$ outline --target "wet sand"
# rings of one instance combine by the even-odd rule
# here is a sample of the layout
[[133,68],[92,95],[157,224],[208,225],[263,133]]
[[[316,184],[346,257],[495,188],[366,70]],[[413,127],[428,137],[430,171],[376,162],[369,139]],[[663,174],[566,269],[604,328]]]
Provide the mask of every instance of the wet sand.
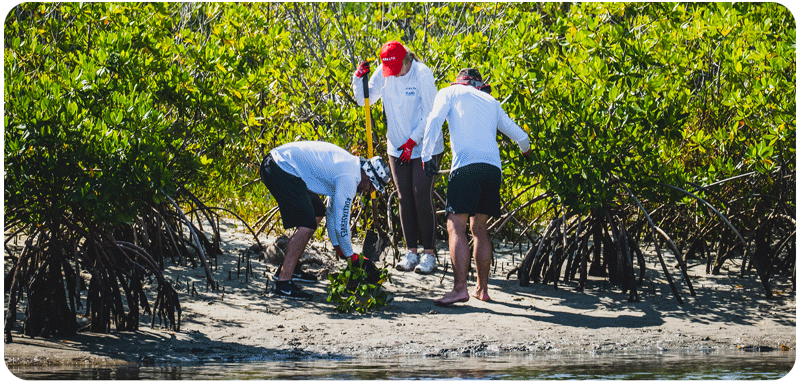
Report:
[[[230,224],[224,232],[224,255],[218,259],[214,277],[224,289],[206,291],[204,270],[170,266],[165,275],[171,280],[178,280],[182,311],[180,333],[150,326],[151,316],[143,316],[141,330],[136,332],[82,333],[63,338],[32,338],[21,336],[21,311],[14,333],[14,342],[3,346],[6,367],[33,365],[91,365],[125,363],[156,364],[188,364],[207,361],[241,361],[267,359],[307,359],[337,357],[382,357],[398,355],[446,356],[507,352],[618,352],[689,349],[732,349],[774,351],[794,351],[796,344],[796,296],[789,281],[772,280],[775,298],[767,300],[754,273],[741,279],[736,260],[719,275],[706,275],[704,260],[690,260],[691,281],[697,294],[692,297],[677,268],[669,269],[681,293],[683,304],[676,302],[653,253],[648,255],[647,281],[639,289],[641,301],[629,304],[626,293],[601,278],[590,277],[587,290],[577,291],[577,282],[520,287],[516,275],[507,280],[506,273],[522,260],[519,248],[496,247],[489,292],[492,302],[474,299],[448,307],[438,307],[432,302],[452,289],[452,266],[443,273],[448,256],[444,241],[439,244],[439,270],[431,276],[391,270],[391,282],[384,285],[395,299],[377,312],[366,314],[336,314],[333,304],[326,301],[326,280],[316,284],[300,284],[315,295],[311,302],[291,301],[267,296],[266,280],[277,268],[268,262],[252,260],[255,277],[246,281],[242,268],[237,278],[238,252],[254,244],[253,239]],[[330,244],[314,241],[307,251],[308,258],[322,259],[329,267],[316,261],[306,265],[311,272],[322,272],[334,265]],[[197,295],[187,295],[187,281],[197,289]],[[384,257],[391,266],[393,253],[389,250]],[[666,263],[675,264],[670,254]]]

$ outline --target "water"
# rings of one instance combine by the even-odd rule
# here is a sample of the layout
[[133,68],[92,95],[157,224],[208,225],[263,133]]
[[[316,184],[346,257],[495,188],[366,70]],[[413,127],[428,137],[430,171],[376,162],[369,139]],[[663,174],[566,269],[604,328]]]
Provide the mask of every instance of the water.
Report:
[[11,372],[18,377],[27,380],[35,379],[84,380],[94,379],[151,380],[195,379],[218,380],[278,379],[282,380],[303,379],[490,379],[513,380],[593,380],[616,379],[641,380],[687,380],[700,379],[723,380],[777,380],[786,376],[795,365],[795,351],[746,352],[742,351],[671,351],[639,353],[569,354],[549,352],[545,353],[505,353],[493,355],[444,357],[400,356],[384,358],[366,358],[264,361],[233,363],[209,363],[184,365],[67,367],[57,368],[11,368]]

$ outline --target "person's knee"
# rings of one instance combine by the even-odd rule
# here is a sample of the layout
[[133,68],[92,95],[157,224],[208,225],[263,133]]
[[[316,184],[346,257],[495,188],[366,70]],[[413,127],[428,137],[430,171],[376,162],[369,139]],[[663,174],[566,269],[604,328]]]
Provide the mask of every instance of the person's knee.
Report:
[[480,215],[476,215],[475,217],[471,219],[470,226],[473,235],[482,237],[487,235],[488,225],[488,218],[484,218],[484,217]]
[[451,238],[459,234],[459,232],[461,232],[464,230],[459,230],[455,225],[448,223],[447,227],[448,235]]
[[448,217],[447,224],[448,234],[452,236],[452,235],[465,234],[467,215],[449,214]]
[[297,227],[295,233],[298,237],[309,237],[315,233],[316,229],[317,228],[301,227]]
[[487,226],[486,224],[478,225],[473,224],[470,228],[471,228],[471,231],[474,236],[483,237],[487,235],[488,235],[488,231]]

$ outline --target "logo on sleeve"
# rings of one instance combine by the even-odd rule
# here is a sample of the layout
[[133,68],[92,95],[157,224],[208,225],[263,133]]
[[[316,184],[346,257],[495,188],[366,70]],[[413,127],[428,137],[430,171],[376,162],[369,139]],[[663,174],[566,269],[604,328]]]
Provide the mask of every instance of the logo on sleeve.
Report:
[[342,216],[340,224],[340,237],[347,237],[349,233],[349,221],[350,209],[352,201],[352,198],[347,198],[344,203]]

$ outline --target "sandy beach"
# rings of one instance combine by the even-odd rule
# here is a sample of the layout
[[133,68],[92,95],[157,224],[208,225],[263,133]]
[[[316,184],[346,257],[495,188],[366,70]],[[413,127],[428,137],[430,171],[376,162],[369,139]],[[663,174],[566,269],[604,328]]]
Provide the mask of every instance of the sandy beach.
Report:
[[[310,303],[268,297],[266,280],[277,268],[267,261],[252,260],[254,277],[245,278],[243,266],[237,277],[238,253],[254,244],[253,237],[233,224],[224,224],[224,247],[213,276],[222,286],[218,291],[207,290],[202,268],[171,267],[164,273],[169,280],[179,280],[176,288],[181,295],[181,330],[177,332],[150,326],[151,316],[142,316],[141,331],[102,334],[83,332],[64,338],[29,338],[21,335],[21,311],[14,333],[14,342],[3,347],[6,366],[110,364],[114,363],[177,364],[211,361],[237,361],[280,358],[297,359],[338,356],[377,357],[400,355],[445,356],[464,354],[547,351],[562,352],[601,352],[676,349],[736,349],[770,351],[796,351],[796,296],[788,280],[771,280],[776,297],[767,301],[754,274],[740,278],[736,260],[719,275],[705,275],[705,260],[690,260],[691,279],[697,295],[692,297],[677,268],[670,269],[683,298],[683,305],[676,302],[659,266],[648,264],[648,280],[639,289],[641,301],[631,304],[619,288],[599,278],[590,278],[588,289],[578,292],[576,282],[521,287],[515,274],[507,280],[506,273],[521,261],[520,249],[497,246],[490,284],[490,303],[475,299],[449,307],[438,307],[431,302],[452,288],[452,266],[443,274],[448,255],[445,242],[438,243],[439,270],[431,276],[391,270],[391,282],[384,286],[395,298],[379,311],[367,314],[338,314],[326,299],[327,280],[301,286],[315,295]],[[343,266],[343,262],[334,263],[330,243],[315,241],[307,248],[306,269],[322,276],[334,265]],[[187,293],[187,285],[194,285],[198,294]],[[392,253],[390,249],[383,258],[391,265]],[[656,262],[655,256],[647,255],[647,261]],[[264,241],[269,247],[275,238]]]

